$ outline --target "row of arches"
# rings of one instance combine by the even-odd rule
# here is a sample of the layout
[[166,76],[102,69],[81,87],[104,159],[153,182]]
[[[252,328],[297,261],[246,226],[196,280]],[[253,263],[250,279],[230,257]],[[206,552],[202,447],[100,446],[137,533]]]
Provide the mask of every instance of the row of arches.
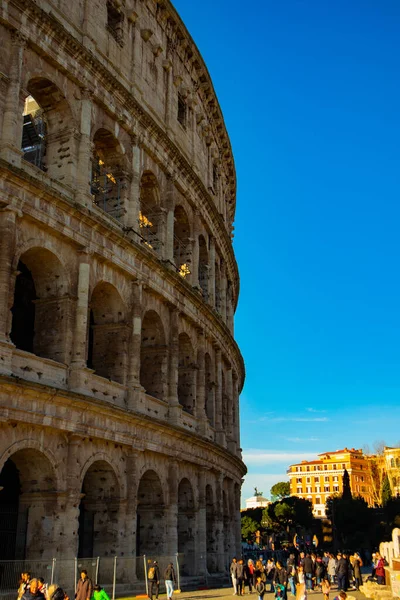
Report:
[[[227,275],[221,251],[210,247],[215,242],[203,223],[197,222],[193,207],[172,187],[172,193],[165,175],[156,175],[152,166],[142,157],[139,161],[139,172],[133,172],[128,140],[120,141],[109,123],[94,127],[86,141],[88,158],[84,162],[78,141],[74,135],[74,116],[64,95],[52,81],[44,78],[33,78],[28,83],[22,119],[22,135],[21,148],[24,160],[31,163],[57,180],[72,186],[78,181],[85,193],[85,181],[90,181],[90,187],[86,192],[91,194],[93,203],[110,216],[122,222],[127,231],[132,231],[135,239],[161,259],[169,262],[183,278],[188,280],[231,326],[234,301],[232,283]],[[90,172],[78,174],[86,163]]]
[[[65,482],[59,480],[49,459],[43,452],[28,447],[12,453],[2,466],[0,475],[0,560],[9,560],[43,558],[57,555],[57,549],[79,557],[110,556],[121,554],[157,556],[175,552],[183,553],[186,575],[198,574],[200,553],[206,551],[207,557],[205,566],[210,573],[219,571],[221,565],[220,554],[226,554],[226,559],[235,549],[235,512],[239,510],[231,499],[233,488],[238,497],[238,483],[235,488],[225,479],[222,491],[222,498],[218,499],[213,485],[207,482],[200,492],[188,477],[177,477],[165,488],[158,473],[152,469],[145,470],[137,482],[127,482],[138,491],[130,499],[128,513],[124,499],[125,492],[113,467],[106,459],[93,460],[82,474],[78,490],[69,490],[69,496],[76,507],[73,520],[67,507],[60,504],[59,498],[64,496]],[[132,532],[132,538],[120,543],[125,531]],[[202,528],[205,524],[205,548],[201,548]],[[69,536],[60,548],[59,538]]]
[[[217,364],[216,353],[212,345],[204,349],[197,347],[196,335],[182,329],[177,335],[176,346],[172,343],[170,323],[167,316],[150,307],[140,308],[140,346],[136,351],[132,346],[132,312],[114,285],[103,280],[95,284],[87,300],[87,327],[85,364],[99,376],[124,385],[128,384],[130,371],[129,362],[131,354],[135,351],[140,353],[138,380],[145,393],[157,399],[167,401],[170,394],[171,377],[170,368],[173,352],[177,353],[177,370],[176,393],[179,403],[186,412],[196,416],[196,405],[197,391],[204,387],[204,410],[211,427],[215,426],[217,410],[221,412],[222,428],[237,422],[237,408],[234,400],[233,383],[237,378],[224,358]],[[19,259],[15,279],[10,338],[18,349],[65,364],[70,364],[74,342],[71,336],[74,319],[73,287],[68,273],[58,257],[46,248],[34,247],[23,252]],[[217,398],[219,391],[221,395],[221,405],[217,407]]]

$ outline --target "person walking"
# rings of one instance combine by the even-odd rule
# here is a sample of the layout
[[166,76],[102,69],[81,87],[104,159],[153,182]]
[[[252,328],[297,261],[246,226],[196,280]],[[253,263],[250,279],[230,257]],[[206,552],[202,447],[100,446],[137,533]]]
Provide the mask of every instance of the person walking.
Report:
[[158,600],[159,593],[160,577],[160,572],[159,567],[157,561],[153,561],[152,566],[148,569],[149,592],[149,596],[150,600],[153,600],[153,593],[155,593],[156,600]]
[[380,586],[385,584],[385,563],[383,557],[378,553],[376,553],[376,558],[377,562],[375,570],[375,574],[377,578],[377,582]]
[[274,578],[274,583],[275,585],[279,584],[279,585],[283,586],[283,590],[282,597],[285,600],[286,600],[287,593],[287,589],[288,577],[286,569],[284,569],[280,561],[276,561],[276,566]]
[[43,594],[39,589],[39,583],[37,579],[33,579],[31,580],[30,581],[30,585],[29,589],[27,589],[23,595],[21,600],[45,600],[45,598]]
[[168,600],[172,600],[172,598],[174,590],[174,586],[176,583],[176,578],[173,563],[169,563],[164,573],[164,577],[165,581],[167,597]]
[[345,592],[347,588],[346,582],[347,578],[348,571],[348,567],[346,558],[340,553],[338,553],[337,558],[337,562],[335,575],[337,580],[338,590],[342,590]]
[[230,575],[233,587],[234,592],[233,595],[238,595],[237,576],[237,561],[236,557],[233,557],[230,567]]
[[361,568],[363,565],[362,559],[358,553],[354,553],[353,567],[355,586],[356,590],[359,590],[360,585],[362,585],[362,579]]
[[304,570],[306,582],[306,589],[308,590],[312,590],[313,588],[314,566],[314,563],[310,555],[311,554],[307,554],[304,559]]
[[93,589],[93,585],[91,580],[88,576],[87,570],[81,570],[80,577],[77,583],[75,598],[77,600],[91,600]]
[[335,557],[332,553],[331,555],[330,553],[328,562],[327,571],[330,581],[331,584],[333,584],[335,580],[336,568],[337,562]]
[[296,584],[298,580],[297,575],[297,570],[295,564],[290,564],[292,565],[287,566],[288,581],[290,589],[291,595],[292,597],[296,596]]
[[94,585],[93,590],[92,600],[110,600],[109,596],[108,595],[104,589],[98,584]]
[[237,564],[237,592],[239,596],[244,595],[245,570],[244,562],[241,558]]
[[67,597],[63,589],[57,584],[51,584],[47,589],[46,596],[46,600],[65,600]]
[[263,600],[265,592],[265,585],[260,576],[258,576],[256,582],[255,589],[258,595],[258,600]]

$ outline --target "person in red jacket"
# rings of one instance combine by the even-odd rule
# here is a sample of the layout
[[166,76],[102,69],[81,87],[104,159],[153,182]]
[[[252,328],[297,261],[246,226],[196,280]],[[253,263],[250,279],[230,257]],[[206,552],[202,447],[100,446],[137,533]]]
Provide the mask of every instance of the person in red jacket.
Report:
[[385,562],[382,556],[378,553],[377,552],[376,558],[378,561],[376,565],[375,572],[375,574],[377,578],[377,583],[381,585],[385,585]]

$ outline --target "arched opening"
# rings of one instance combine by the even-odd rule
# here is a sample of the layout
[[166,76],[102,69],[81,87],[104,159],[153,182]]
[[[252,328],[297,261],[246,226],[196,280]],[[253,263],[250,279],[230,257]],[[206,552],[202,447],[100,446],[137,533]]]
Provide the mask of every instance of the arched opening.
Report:
[[187,478],[181,480],[178,489],[178,552],[183,554],[182,574],[188,576],[194,575],[195,571],[195,515],[194,496],[192,486]]
[[161,208],[159,187],[157,179],[153,173],[149,171],[145,171],[141,177],[140,188],[140,202],[139,225],[142,242],[149,248],[154,250],[155,252],[160,253],[162,244],[162,212]]
[[198,276],[199,284],[202,292],[203,297],[207,302],[208,298],[209,267],[207,245],[204,237],[201,234],[199,237],[199,255]]
[[182,332],[179,336],[179,352],[178,375],[178,399],[184,410],[194,415],[195,401],[196,368],[193,348],[189,336]]
[[175,209],[174,214],[174,261],[179,273],[183,278],[190,274],[191,270],[191,250],[192,252],[190,237],[191,237],[189,221],[186,212],[182,206],[178,205]]
[[94,369],[96,374],[125,385],[127,353],[129,336],[129,328],[125,321],[126,312],[124,304],[116,288],[108,283],[102,282],[97,284],[91,296],[90,307],[88,356],[87,363],[88,367]]
[[94,203],[98,206],[105,212],[115,218],[120,219],[124,213],[124,191],[127,186],[126,178],[123,167],[124,157],[120,144],[113,134],[104,128],[100,128],[95,134],[93,140],[92,172],[91,175],[91,192]]
[[214,427],[215,425],[215,379],[213,371],[211,357],[207,352],[205,355],[205,383],[206,405],[206,414],[211,426]]
[[209,573],[213,573],[217,572],[217,549],[216,526],[216,509],[214,501],[214,493],[212,487],[208,484],[206,487],[206,538],[207,560],[207,569]]
[[78,534],[79,538],[78,557],[109,556],[116,555],[118,548],[118,522],[120,499],[120,492],[117,478],[113,469],[110,464],[102,460],[98,460],[93,463],[86,472],[82,485],[82,497],[79,508],[79,527]]
[[21,147],[24,159],[42,170],[47,171],[49,176],[69,185],[74,184],[76,172],[77,141],[74,136],[75,125],[69,105],[65,97],[57,86],[47,78],[33,78],[27,85],[28,94],[25,100],[23,115],[23,127]]
[[15,285],[12,312],[11,340],[19,349],[63,363],[68,360],[68,351],[67,344],[69,327],[68,314],[68,292],[64,269],[57,257],[46,249],[40,248],[32,248],[22,255],[18,264]]
[[47,457],[39,451],[32,449],[24,449],[16,452],[6,461],[0,474],[0,560],[16,560],[45,558],[51,555],[54,534],[53,527],[56,516],[56,501],[55,497],[56,483],[54,471]]
[[160,318],[155,311],[148,311],[145,315],[142,322],[141,347],[140,383],[145,389],[146,393],[160,399],[166,399],[167,373],[167,349],[165,339],[164,329]]
[[159,556],[164,554],[164,536],[165,530],[164,515],[165,511],[163,494],[160,480],[157,474],[153,470],[148,470],[142,476],[139,484],[137,500],[137,550],[136,555]]

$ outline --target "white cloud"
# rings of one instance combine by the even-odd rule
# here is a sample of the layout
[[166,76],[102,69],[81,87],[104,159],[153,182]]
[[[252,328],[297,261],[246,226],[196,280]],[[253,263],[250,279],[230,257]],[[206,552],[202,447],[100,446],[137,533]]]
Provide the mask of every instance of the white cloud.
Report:
[[312,442],[321,441],[320,438],[312,437],[307,438],[293,437],[286,437],[288,438],[284,438],[288,441],[297,443],[304,442]]
[[311,408],[309,408],[305,409],[309,412],[314,413],[324,413],[328,412],[326,410],[322,410]]
[[248,449],[243,451],[243,461],[248,465],[265,465],[265,466],[278,463],[285,463],[289,466],[291,464],[295,464],[304,460],[310,460],[315,458],[315,453],[307,452],[309,453],[289,452],[280,452]]

